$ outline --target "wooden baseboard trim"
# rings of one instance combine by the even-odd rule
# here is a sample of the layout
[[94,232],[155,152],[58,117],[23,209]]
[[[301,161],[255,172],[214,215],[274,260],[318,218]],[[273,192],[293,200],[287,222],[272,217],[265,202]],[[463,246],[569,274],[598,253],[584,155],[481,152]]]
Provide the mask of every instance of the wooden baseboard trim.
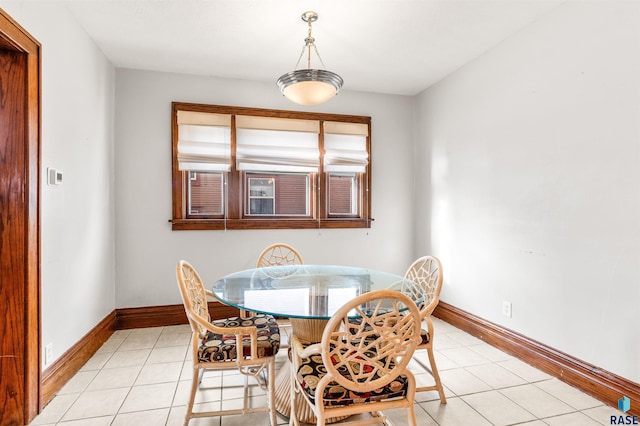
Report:
[[571,385],[592,396],[606,404],[617,408],[619,398],[626,395],[631,401],[631,410],[625,414],[630,415],[640,415],[640,384],[631,381],[559,351],[511,330],[485,320],[441,301],[434,312],[434,316],[441,319],[454,326],[547,373]]
[[[188,323],[183,304],[171,305],[131,308],[116,309],[116,330],[128,329],[177,325]],[[237,308],[230,307],[219,302],[209,302],[209,311],[212,319],[218,319],[237,316],[239,312]]]
[[125,308],[116,310],[116,329],[120,330],[129,329],[153,327],[186,324],[187,320],[183,305],[167,305],[163,306],[142,307],[134,308]]
[[95,353],[113,333],[115,329],[116,319],[116,312],[114,311],[109,314],[88,333],[84,336],[72,347],[53,363],[42,372],[41,386],[40,391],[40,402],[42,409],[46,406],[56,394],[80,369]]

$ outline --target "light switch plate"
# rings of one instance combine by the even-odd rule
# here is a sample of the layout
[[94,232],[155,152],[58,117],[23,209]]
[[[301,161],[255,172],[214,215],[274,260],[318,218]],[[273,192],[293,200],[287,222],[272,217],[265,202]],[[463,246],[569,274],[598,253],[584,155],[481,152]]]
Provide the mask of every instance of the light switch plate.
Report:
[[62,171],[61,171],[51,167],[47,168],[47,181],[48,185],[61,185],[63,181],[63,175]]

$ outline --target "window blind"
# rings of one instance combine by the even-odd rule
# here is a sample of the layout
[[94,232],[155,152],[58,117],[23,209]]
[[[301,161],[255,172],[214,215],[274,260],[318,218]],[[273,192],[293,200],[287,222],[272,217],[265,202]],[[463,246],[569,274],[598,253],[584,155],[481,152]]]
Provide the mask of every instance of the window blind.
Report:
[[324,122],[324,147],[325,151],[324,160],[324,168],[325,172],[351,172],[364,173],[368,164],[369,158],[367,147],[368,127],[366,124],[353,123],[331,122]]
[[236,116],[236,166],[238,170],[253,171],[288,172],[317,172],[319,165],[319,153],[318,144],[319,122],[312,120],[283,119],[266,117]]
[[177,111],[178,129],[178,170],[207,171],[230,171],[230,133],[231,115],[186,111]]

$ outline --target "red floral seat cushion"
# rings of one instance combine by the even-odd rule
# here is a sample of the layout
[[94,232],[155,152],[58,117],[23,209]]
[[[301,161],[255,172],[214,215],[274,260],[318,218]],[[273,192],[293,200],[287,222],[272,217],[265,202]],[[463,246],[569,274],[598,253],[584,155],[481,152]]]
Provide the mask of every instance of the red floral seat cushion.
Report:
[[[379,401],[383,400],[401,398],[407,394],[408,384],[407,376],[403,375],[399,375],[395,380],[382,388],[370,392],[362,393],[351,391],[338,384],[337,382],[331,382],[325,389],[323,397],[325,406],[347,406],[356,403],[361,403]],[[320,380],[327,374],[322,359],[321,355],[312,355],[311,358],[303,359],[295,377],[301,385],[302,390],[306,393],[312,403],[315,403],[315,396],[316,388]],[[340,371],[344,376],[348,376],[345,369],[341,367]],[[375,379],[380,378],[376,374]]]

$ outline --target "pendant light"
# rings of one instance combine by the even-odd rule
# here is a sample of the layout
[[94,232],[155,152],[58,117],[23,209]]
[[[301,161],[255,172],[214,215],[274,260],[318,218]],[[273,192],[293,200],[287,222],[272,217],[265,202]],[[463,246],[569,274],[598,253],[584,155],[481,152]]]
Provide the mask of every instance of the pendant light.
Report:
[[[312,48],[324,68],[324,64],[315,45],[315,40],[312,36],[312,23],[318,20],[318,14],[312,11],[308,11],[302,14],[301,19],[308,24],[308,34],[303,47],[294,71],[289,72],[279,77],[277,81],[277,85],[285,97],[298,104],[307,106],[320,104],[327,101],[337,94],[343,84],[343,80],[337,73],[323,69],[311,69],[311,52]],[[296,69],[306,51],[307,55],[307,69]]]

